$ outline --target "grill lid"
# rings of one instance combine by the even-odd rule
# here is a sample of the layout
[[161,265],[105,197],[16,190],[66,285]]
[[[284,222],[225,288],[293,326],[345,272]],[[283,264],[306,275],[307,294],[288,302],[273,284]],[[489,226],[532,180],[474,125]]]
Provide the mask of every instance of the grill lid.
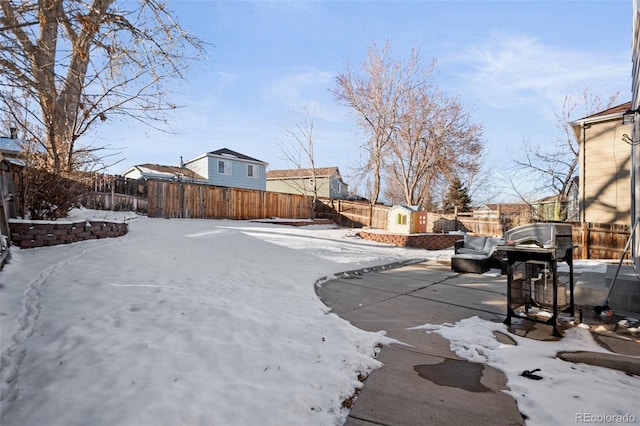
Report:
[[566,249],[572,247],[572,225],[552,223],[533,223],[513,228],[505,232],[504,237],[508,245],[515,245],[534,244],[541,247],[548,248]]

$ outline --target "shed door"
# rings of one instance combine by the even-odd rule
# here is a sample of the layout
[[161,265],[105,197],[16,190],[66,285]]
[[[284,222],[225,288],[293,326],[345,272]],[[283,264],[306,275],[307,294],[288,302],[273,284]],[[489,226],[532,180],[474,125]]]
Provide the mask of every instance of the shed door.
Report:
[[425,211],[419,211],[418,214],[418,233],[426,233],[427,231],[427,212]]

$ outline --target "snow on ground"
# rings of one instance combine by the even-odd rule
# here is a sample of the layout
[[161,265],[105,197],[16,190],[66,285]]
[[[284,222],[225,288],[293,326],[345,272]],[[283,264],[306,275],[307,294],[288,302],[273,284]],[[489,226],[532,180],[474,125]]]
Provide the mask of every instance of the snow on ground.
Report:
[[387,246],[355,238],[350,230],[318,225],[301,228],[244,221],[151,219],[130,213],[74,211],[74,218],[94,218],[129,221],[129,233],[124,237],[25,250],[12,249],[11,260],[0,274],[1,424],[6,425],[223,425],[342,424],[348,412],[340,405],[362,385],[356,377],[381,365],[375,358],[377,344],[388,341],[384,334],[360,331],[330,311],[315,295],[314,282],[334,273],[409,259],[451,255],[449,251],[435,252]]
[[[130,233],[123,237],[26,250],[12,250],[12,258],[0,275],[0,412],[2,425],[110,425],[333,425],[343,423],[348,412],[340,405],[361,386],[357,376],[381,366],[375,358],[377,345],[390,341],[383,334],[360,331],[330,312],[315,295],[314,282],[339,272],[405,260],[450,257],[452,250],[430,251],[393,247],[355,238],[352,231],[324,225],[297,227],[241,221],[152,219],[127,213],[74,210],[74,217],[128,221]],[[505,370],[512,394],[532,425],[554,424],[567,413],[622,414],[637,411],[638,378],[606,369],[566,363],[555,358],[557,350],[600,350],[585,330],[573,329],[559,343],[531,341],[513,336],[518,346],[497,344],[492,332],[506,330],[503,325],[472,318],[455,324],[427,325],[422,328],[443,334],[458,355]],[[542,368],[543,381],[533,381],[518,376],[525,369]],[[582,270],[600,270],[602,265],[584,265]]]
[[[639,377],[627,375],[623,372],[601,367],[563,361],[555,355],[563,351],[575,351],[608,352],[596,343],[587,328],[579,327],[566,330],[563,338],[558,341],[538,341],[509,334],[506,325],[472,317],[453,324],[432,325],[428,324],[414,328],[438,333],[449,341],[451,350],[461,357],[471,361],[487,364],[503,371],[507,377],[508,393],[516,400],[520,411],[528,417],[526,422],[528,426],[582,423],[613,424],[635,423],[640,420],[640,411],[638,401]],[[494,332],[506,334],[515,341],[517,345],[503,344],[497,341]],[[520,375],[526,370],[530,370],[541,369],[533,374],[543,378],[537,381]]]

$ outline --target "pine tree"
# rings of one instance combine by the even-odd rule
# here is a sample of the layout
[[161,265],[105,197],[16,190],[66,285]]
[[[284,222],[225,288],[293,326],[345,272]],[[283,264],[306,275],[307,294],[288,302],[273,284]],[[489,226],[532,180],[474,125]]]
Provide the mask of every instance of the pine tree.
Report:
[[459,211],[468,211],[472,200],[471,199],[468,193],[468,189],[464,187],[461,181],[456,177],[451,183],[450,187],[443,200],[443,209],[444,213],[454,213],[456,206]]

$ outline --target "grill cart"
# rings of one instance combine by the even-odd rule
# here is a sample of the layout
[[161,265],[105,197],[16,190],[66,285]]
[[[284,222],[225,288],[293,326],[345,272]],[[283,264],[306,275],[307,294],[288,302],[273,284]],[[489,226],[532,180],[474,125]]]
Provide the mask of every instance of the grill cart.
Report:
[[[505,233],[506,245],[497,247],[507,255],[507,317],[503,323],[511,326],[511,318],[515,317],[552,325],[554,336],[562,337],[557,328],[559,309],[574,317],[574,281],[572,231],[570,225],[546,223],[522,225]],[[557,263],[565,261],[569,267],[569,277],[560,277],[557,270]],[[523,307],[524,313],[520,314],[515,311]]]

